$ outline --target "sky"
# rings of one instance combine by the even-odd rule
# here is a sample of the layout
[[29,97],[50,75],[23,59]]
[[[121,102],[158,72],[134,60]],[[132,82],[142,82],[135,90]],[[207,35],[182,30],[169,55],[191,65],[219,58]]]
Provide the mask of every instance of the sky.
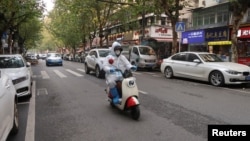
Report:
[[54,5],[53,1],[55,0],[43,0],[46,6],[46,12],[43,14],[47,15],[49,11],[51,11],[53,9]]

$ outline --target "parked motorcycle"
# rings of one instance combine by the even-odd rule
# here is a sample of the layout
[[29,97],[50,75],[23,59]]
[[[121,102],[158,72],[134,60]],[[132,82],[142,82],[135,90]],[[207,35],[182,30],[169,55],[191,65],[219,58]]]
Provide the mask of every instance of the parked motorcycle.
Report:
[[[136,80],[135,77],[133,77],[131,70],[126,70],[123,74],[123,79],[118,81],[116,81],[116,87],[119,93],[121,100],[121,102],[122,103],[114,105],[112,99],[113,99],[109,88],[105,89],[106,92],[108,96],[108,101],[109,101],[111,106],[114,107],[115,107],[123,111],[130,112],[131,116],[134,120],[138,120],[140,116],[140,111],[138,97],[139,99],[139,92],[136,84]],[[116,72],[121,72],[121,70],[117,69],[116,68]]]

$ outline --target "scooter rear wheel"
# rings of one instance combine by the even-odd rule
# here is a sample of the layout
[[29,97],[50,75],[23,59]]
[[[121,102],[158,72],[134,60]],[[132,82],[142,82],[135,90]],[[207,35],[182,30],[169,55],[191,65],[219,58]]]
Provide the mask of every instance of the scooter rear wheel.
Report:
[[137,120],[139,119],[140,115],[140,110],[139,105],[136,106],[131,109],[131,115],[132,119]]

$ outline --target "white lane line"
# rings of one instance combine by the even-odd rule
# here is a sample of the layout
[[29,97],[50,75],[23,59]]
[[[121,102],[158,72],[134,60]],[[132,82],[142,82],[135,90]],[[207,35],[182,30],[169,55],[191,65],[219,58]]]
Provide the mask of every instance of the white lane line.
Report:
[[139,93],[147,95],[149,93],[139,90]]
[[84,76],[80,74],[71,70],[67,69],[65,70],[79,77]]
[[158,77],[163,77],[158,75],[153,75],[151,76]]
[[33,81],[32,90],[32,97],[30,99],[29,108],[27,120],[26,132],[24,133],[26,133],[25,136],[25,141],[34,141],[35,137],[34,139],[35,131],[35,95],[36,97],[35,90],[36,85],[35,81]]
[[83,69],[76,69],[78,70],[85,73],[85,70]]
[[38,96],[41,95],[45,95],[43,94],[48,95],[48,92],[46,88],[39,88],[41,89],[37,89],[37,94]]
[[57,70],[53,70],[60,78],[63,78],[68,77],[64,75],[64,74]]
[[49,79],[50,78],[46,71],[41,71],[42,78],[45,79]]

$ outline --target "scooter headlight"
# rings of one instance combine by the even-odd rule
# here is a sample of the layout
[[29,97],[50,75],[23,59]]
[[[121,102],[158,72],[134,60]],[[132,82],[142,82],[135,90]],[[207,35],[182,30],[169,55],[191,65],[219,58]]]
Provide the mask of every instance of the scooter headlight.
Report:
[[129,88],[135,87],[135,80],[129,80],[127,84],[129,86],[127,87],[131,87]]

